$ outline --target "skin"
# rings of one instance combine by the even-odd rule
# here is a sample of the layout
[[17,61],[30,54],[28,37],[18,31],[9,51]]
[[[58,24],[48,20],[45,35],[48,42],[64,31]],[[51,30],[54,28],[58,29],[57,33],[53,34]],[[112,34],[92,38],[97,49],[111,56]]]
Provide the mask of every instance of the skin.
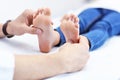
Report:
[[[82,45],[81,44],[80,48],[78,44],[74,44],[66,43],[66,44],[60,47],[59,51],[54,54],[44,55],[16,55],[15,58],[16,62],[15,63],[15,67],[14,80],[35,80],[42,79],[54,76],[60,74],[71,72],[79,71],[80,70],[84,67],[87,62],[89,57],[88,52],[87,50],[86,52],[86,47]],[[47,67],[50,66],[52,67]],[[82,52],[81,50],[82,48]]]
[[53,30],[51,18],[51,13],[49,8],[42,8],[44,9],[39,9],[39,11],[35,17],[34,16],[33,23],[34,27],[40,28],[39,29],[38,31],[37,29],[38,39],[40,51],[45,53],[49,52],[54,45],[58,44],[60,38],[59,33]]
[[[32,25],[33,15],[34,13],[35,15],[35,12],[31,10],[27,10],[29,9],[26,10],[14,20],[8,23],[7,29],[6,30],[8,34],[15,35],[19,35],[17,36],[22,35],[26,33],[35,34],[36,34],[36,30],[38,29],[31,27],[33,28],[29,27]],[[2,31],[2,25],[4,24],[0,24],[0,35],[1,39],[2,37],[6,37],[5,36]]]
[[[43,8],[45,9],[39,10],[38,15],[35,15],[37,16],[33,19],[33,23],[34,27],[39,28],[38,32],[37,30],[39,45],[40,51],[46,53],[50,51],[53,46],[57,45],[60,41],[60,36],[58,32],[53,29],[52,24],[51,17],[51,13],[49,9]],[[60,27],[66,39],[66,42],[74,43],[78,43],[82,42],[79,40],[82,38],[86,40],[84,40],[85,42],[85,46],[86,44],[88,48],[89,47],[89,43],[87,38],[85,36],[81,37],[80,38],[81,34],[79,37],[79,23],[78,25],[79,20],[78,20],[77,16],[76,16],[73,14],[66,14],[66,16],[65,14],[61,20],[61,24]],[[50,14],[45,14],[48,13]],[[47,39],[46,37],[47,35]]]
[[[81,43],[74,43],[76,44],[67,43],[60,47],[59,51],[54,54],[50,54],[46,55],[45,54],[31,55],[15,55],[15,63],[14,76],[13,80],[37,80],[46,78],[51,77],[56,75],[65,73],[78,71],[82,69],[85,65],[88,60],[89,56],[88,52],[89,48],[84,44],[84,40],[81,39]],[[39,30],[41,33],[41,29],[36,27],[31,27],[33,20],[31,19],[36,18],[37,14],[38,16],[39,10],[34,13],[33,11],[29,10],[25,10],[23,13],[14,20],[9,23],[8,24],[7,28],[7,32],[12,35],[21,35],[26,33],[35,34],[37,33],[38,35]],[[0,24],[0,36],[1,38],[5,37],[5,36],[2,31],[3,24]],[[50,66],[52,67],[47,67]]]
[[78,17],[73,14],[66,14],[66,16],[65,14],[61,20],[61,25],[60,26],[61,30],[63,33],[66,39],[66,42],[77,43],[79,42],[79,37],[80,39],[79,34],[79,26],[78,22],[79,24],[79,19],[77,18]]
[[80,31],[79,33],[79,26],[80,28],[79,24],[79,20],[77,16],[73,14],[67,14],[65,15],[64,15],[61,21],[61,25],[60,26],[61,30],[63,33],[66,39],[66,42],[75,43],[79,43],[81,45],[85,45],[87,49],[88,48],[89,50],[90,45],[89,47],[89,42],[87,38],[87,37],[80,35],[79,36]]

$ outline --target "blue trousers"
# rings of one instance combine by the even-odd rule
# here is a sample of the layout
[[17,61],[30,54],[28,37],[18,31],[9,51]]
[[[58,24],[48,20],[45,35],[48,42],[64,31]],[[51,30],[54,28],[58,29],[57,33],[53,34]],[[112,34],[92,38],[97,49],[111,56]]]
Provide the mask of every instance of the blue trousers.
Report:
[[[120,33],[120,13],[119,13],[115,11],[101,8],[89,8],[91,9],[87,9],[83,11],[83,12],[78,15],[79,20],[80,19],[79,23],[80,27],[79,29],[80,33],[78,34],[85,36],[86,36],[90,43],[90,50],[94,50],[98,48],[109,38],[115,35],[119,35]],[[60,31],[60,27],[59,27],[55,30],[59,32],[60,36],[60,43],[56,46],[59,46],[65,43],[66,41],[64,36],[61,30]]]

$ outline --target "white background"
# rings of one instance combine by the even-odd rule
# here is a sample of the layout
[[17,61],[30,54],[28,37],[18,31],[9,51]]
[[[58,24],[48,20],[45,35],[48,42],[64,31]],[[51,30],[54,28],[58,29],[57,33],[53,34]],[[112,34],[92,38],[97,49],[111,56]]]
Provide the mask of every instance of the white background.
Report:
[[67,12],[73,9],[74,10],[81,6],[85,0],[0,0],[0,21],[6,21],[8,19],[13,19],[15,18],[22,12],[26,9],[31,9],[36,10],[41,7],[48,7],[52,10],[52,14],[53,18],[57,16],[61,16]]
[[[74,73],[69,74],[65,74],[57,76],[47,79],[48,80],[120,80],[120,37],[118,36],[110,39],[101,47],[98,49],[92,52],[90,52],[91,55],[89,60],[85,68],[81,71]],[[76,9],[82,5],[83,5],[83,1],[81,0],[4,0],[0,2],[0,22],[3,22],[9,19],[13,19],[15,18],[22,12],[26,9],[31,9],[35,10],[39,8],[40,7],[46,6],[51,8],[53,15],[52,13],[53,18],[61,16],[68,11]],[[22,36],[16,36],[10,39],[5,38],[0,40],[0,53],[9,54],[13,53],[18,54],[38,54],[40,53],[39,50],[38,46],[37,37],[36,35],[32,35],[26,34]],[[53,48],[51,52],[52,52],[56,51],[54,49],[56,48]]]

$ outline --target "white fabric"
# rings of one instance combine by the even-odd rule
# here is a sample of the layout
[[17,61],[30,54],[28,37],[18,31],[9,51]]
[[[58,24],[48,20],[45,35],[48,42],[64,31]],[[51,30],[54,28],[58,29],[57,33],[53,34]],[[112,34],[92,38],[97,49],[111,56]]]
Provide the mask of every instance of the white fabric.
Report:
[[13,80],[14,68],[14,55],[10,54],[4,54],[0,53],[0,80]]

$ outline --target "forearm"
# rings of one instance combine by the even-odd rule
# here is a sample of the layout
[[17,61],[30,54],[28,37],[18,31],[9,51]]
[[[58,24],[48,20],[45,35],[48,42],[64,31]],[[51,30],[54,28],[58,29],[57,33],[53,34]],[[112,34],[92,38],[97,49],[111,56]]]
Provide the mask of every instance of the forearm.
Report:
[[3,24],[0,24],[0,38],[5,37],[5,35],[3,33],[2,28]]
[[14,80],[36,80],[45,78],[53,76],[59,74],[64,73],[64,70],[62,64],[61,66],[61,61],[55,56],[54,55],[54,54],[50,55],[28,55],[30,56],[26,55],[16,55],[15,58],[15,67]]
[[[12,32],[14,31],[12,30],[13,28],[11,28],[15,24],[11,23],[11,21],[10,22],[6,22],[5,24],[0,24],[0,38],[2,38],[5,37],[6,35],[5,35],[5,30],[7,34],[9,34],[9,36],[11,35]],[[3,27],[4,27],[4,33],[3,33]],[[6,26],[5,25],[6,25]],[[6,28],[5,27],[6,27]],[[7,36],[8,36],[8,35]]]

